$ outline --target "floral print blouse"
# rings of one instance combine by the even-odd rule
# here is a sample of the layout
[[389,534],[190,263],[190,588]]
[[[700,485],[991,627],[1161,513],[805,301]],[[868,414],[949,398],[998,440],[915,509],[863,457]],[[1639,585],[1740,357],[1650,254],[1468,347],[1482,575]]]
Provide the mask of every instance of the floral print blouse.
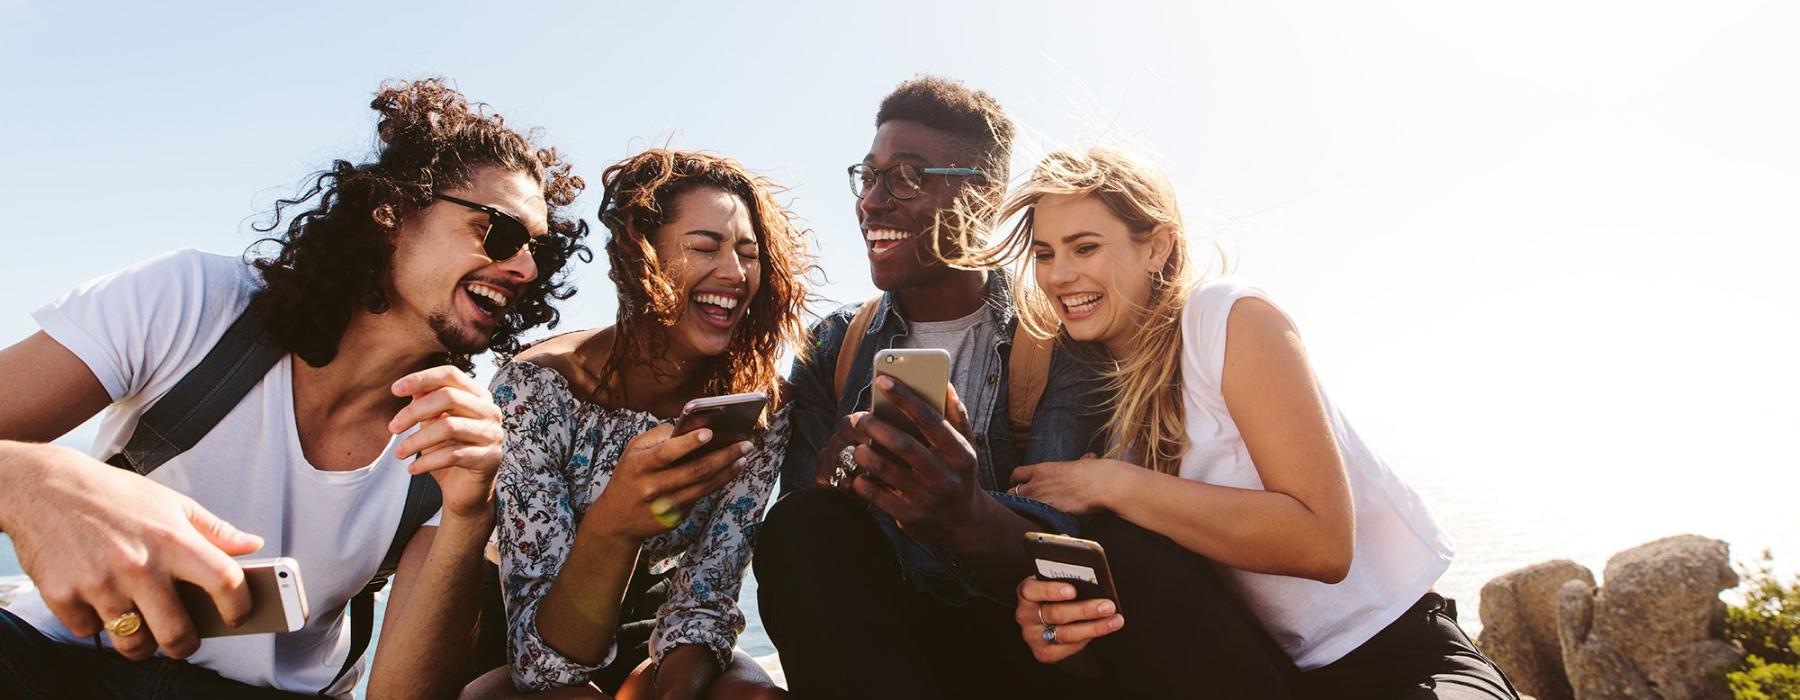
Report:
[[[525,361],[513,361],[500,370],[490,385],[493,399],[502,410],[507,436],[497,482],[498,517],[496,531],[507,620],[512,679],[520,690],[535,691],[587,682],[592,674],[612,663],[618,651],[616,642],[599,665],[585,665],[562,655],[542,641],[536,625],[537,609],[569,555],[582,517],[608,484],[627,441],[662,422],[648,413],[605,407],[577,398],[559,372]],[[746,621],[736,605],[742,579],[785,450],[787,409],[781,409],[757,438],[741,473],[720,490],[700,500],[674,529],[646,540],[640,553],[654,575],[674,570],[668,599],[658,611],[649,651],[658,660],[677,645],[692,644],[709,648],[723,668],[730,661],[734,644]]]

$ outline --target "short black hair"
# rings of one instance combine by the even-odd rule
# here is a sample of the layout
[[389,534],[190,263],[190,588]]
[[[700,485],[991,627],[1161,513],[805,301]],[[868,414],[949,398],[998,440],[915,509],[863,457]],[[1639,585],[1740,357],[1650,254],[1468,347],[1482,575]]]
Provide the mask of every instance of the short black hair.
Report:
[[985,91],[972,90],[959,81],[939,76],[925,74],[903,82],[882,100],[875,120],[877,128],[889,121],[897,119],[913,121],[954,135],[980,159],[976,165],[988,173],[995,184],[1003,184],[1008,180],[1014,130],[1014,125],[997,100]]

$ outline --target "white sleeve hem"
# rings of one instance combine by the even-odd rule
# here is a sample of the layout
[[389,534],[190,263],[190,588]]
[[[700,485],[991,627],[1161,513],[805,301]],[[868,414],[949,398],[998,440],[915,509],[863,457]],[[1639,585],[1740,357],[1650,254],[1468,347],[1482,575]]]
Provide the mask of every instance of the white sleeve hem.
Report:
[[124,398],[127,391],[124,380],[107,361],[109,354],[101,343],[84,330],[54,304],[39,309],[31,315],[46,334],[80,359],[103,386],[113,403]]

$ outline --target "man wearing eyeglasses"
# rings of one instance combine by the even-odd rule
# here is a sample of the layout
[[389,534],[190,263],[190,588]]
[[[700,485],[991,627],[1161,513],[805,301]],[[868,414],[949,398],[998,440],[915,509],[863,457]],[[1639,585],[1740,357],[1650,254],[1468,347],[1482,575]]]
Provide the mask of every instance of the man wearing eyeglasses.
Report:
[[[516,349],[519,332],[556,317],[548,302],[567,291],[557,272],[586,230],[559,213],[582,188],[563,163],[437,79],[384,85],[372,105],[380,114],[380,151],[372,163],[335,162],[306,193],[281,205],[290,223],[255,260],[183,250],[90,281],[34,314],[43,330],[0,352],[0,384],[10,391],[0,411],[0,521],[38,589],[0,613],[0,697],[212,697],[347,696],[356,684],[372,623],[373,590],[395,576],[369,686],[370,697],[452,697],[463,682],[477,612],[481,555],[495,516],[492,493],[503,438],[499,410],[467,373],[471,354]],[[214,607],[228,626],[283,601],[248,590],[240,556],[292,558],[310,615],[293,631],[198,638],[196,606]],[[46,443],[107,409],[92,455]],[[177,595],[177,581],[192,585],[199,596]]]
[[[782,473],[782,499],[770,510],[753,557],[764,623],[779,651],[790,688],[798,697],[1024,697],[1026,693],[1062,693],[1072,686],[1050,667],[1035,664],[1010,618],[1014,584],[1031,571],[1020,544],[1027,530],[1071,531],[1074,521],[1051,508],[1004,493],[1015,465],[1076,458],[1094,447],[1102,417],[1078,408],[1099,405],[1096,374],[1059,351],[1054,355],[1027,436],[1014,434],[1008,391],[1016,319],[1005,274],[949,267],[932,247],[954,254],[960,232],[1003,193],[1014,127],[993,97],[944,78],[927,76],[904,82],[881,102],[870,152],[848,172],[872,279],[883,293],[871,310],[851,305],[831,315],[814,328],[812,352],[791,371],[794,395],[789,454]],[[952,394],[943,417],[902,385],[871,384],[873,356],[883,348],[939,348],[952,355]],[[867,413],[874,391],[883,391],[922,428],[918,439]]]

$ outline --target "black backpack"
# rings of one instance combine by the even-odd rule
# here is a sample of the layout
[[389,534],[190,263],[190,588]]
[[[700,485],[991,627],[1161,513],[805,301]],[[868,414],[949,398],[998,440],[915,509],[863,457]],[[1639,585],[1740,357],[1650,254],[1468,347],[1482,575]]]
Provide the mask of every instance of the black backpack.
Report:
[[[262,342],[263,318],[252,309],[240,316],[198,364],[144,414],[121,452],[108,459],[106,463],[145,475],[196,444],[255,387],[286,352]],[[401,555],[417,529],[440,509],[442,497],[435,479],[429,473],[412,476],[399,523],[377,573],[349,602],[352,644],[341,669],[320,695],[339,683],[366,651],[373,632],[375,593],[382,589],[397,569]]]

